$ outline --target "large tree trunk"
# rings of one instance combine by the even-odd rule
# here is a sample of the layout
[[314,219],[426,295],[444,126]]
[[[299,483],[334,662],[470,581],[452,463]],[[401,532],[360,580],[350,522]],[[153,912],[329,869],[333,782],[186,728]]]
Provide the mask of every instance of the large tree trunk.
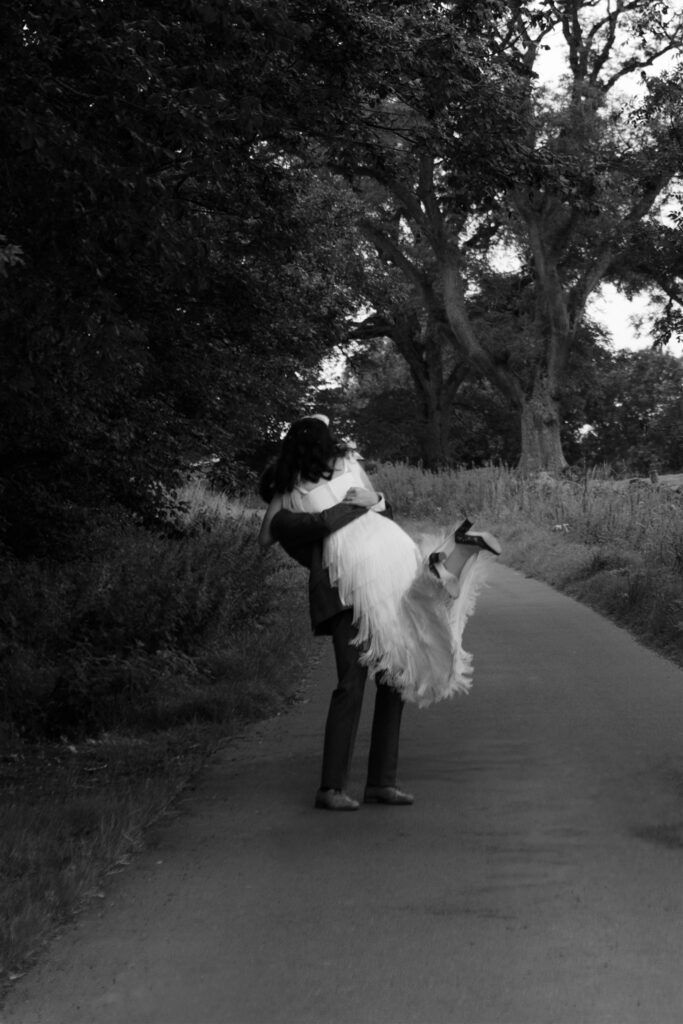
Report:
[[553,396],[546,377],[541,377],[536,380],[532,395],[524,399],[521,414],[521,455],[518,469],[524,473],[532,473],[544,470],[553,474],[562,471],[567,465],[562,449],[560,433],[561,423],[558,402]]
[[[545,470],[555,474],[568,466],[562,450],[560,433],[561,421],[559,406],[549,379],[562,380],[572,335],[565,316],[558,330],[551,329],[545,357],[545,370],[537,376],[531,396],[524,395],[518,380],[503,366],[498,365],[480,344],[470,322],[466,304],[464,287],[455,256],[451,255],[448,261],[444,261],[444,292],[449,320],[458,343],[471,361],[511,402],[512,406],[520,411],[521,427],[521,453],[519,467],[523,473]],[[561,306],[562,296],[559,286],[551,296],[557,306]]]
[[423,463],[426,469],[437,470],[449,464],[449,444],[450,404],[442,405],[440,389],[433,388],[428,395],[421,394],[421,404],[422,421],[419,441]]

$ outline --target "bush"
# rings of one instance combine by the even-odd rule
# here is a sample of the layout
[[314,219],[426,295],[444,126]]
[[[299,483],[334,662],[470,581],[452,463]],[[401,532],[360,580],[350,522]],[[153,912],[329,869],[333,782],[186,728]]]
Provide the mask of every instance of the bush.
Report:
[[[192,718],[219,718],[240,713],[249,690],[270,692],[262,677],[269,671],[268,654],[271,640],[280,658],[279,634],[292,630],[304,645],[308,627],[304,585],[296,566],[276,554],[264,560],[255,542],[257,521],[250,515],[217,518],[181,537],[167,537],[131,525],[94,534],[78,558],[68,565],[6,559],[0,571],[0,670],[5,678],[0,718],[28,738],[83,738],[114,728],[139,729],[159,728]],[[252,657],[255,635],[269,642],[258,644],[259,657]]]

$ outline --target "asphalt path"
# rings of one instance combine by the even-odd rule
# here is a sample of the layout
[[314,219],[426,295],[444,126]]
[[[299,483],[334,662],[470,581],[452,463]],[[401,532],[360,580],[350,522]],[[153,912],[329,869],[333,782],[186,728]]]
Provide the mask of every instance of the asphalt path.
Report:
[[[42,963],[16,984],[3,1011],[6,1024],[519,1024],[681,1024],[683,1008],[683,672],[583,606],[502,566],[498,567],[466,632],[466,645],[475,655],[475,685],[470,695],[423,710],[407,707],[402,739],[401,782],[417,795],[414,807],[363,806],[351,814],[313,810],[323,723],[334,671],[325,640],[300,702],[287,714],[254,728],[223,751],[124,873],[109,879],[103,895],[55,939]],[[368,692],[350,791],[362,793],[371,701]]]

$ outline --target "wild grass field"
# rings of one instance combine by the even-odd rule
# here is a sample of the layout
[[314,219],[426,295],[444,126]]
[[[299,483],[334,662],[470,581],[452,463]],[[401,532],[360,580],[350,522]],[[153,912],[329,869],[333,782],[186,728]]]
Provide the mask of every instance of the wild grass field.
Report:
[[524,478],[509,469],[495,467],[433,474],[400,465],[378,467],[374,477],[378,487],[391,495],[396,516],[410,522],[452,523],[467,515],[493,531],[503,543],[503,561],[527,574],[543,580],[582,601],[629,629],[636,637],[683,665],[683,477],[663,477],[656,485],[647,480],[614,480],[606,470],[590,472],[576,479],[554,478],[547,474]]
[[[263,557],[255,544],[261,504],[255,495],[229,501],[197,479],[183,487],[171,534],[153,534],[127,525],[97,530],[78,558],[67,564],[4,562],[0,568],[0,657],[4,680],[0,720],[0,979],[6,983],[28,963],[57,924],[73,913],[84,899],[95,898],[108,874],[122,869],[149,829],[215,749],[247,722],[282,709],[296,694],[312,652],[304,571],[275,548]],[[396,518],[411,532],[440,533],[466,516],[495,533],[504,545],[503,561],[583,600],[683,665],[683,493],[665,483],[615,481],[605,472],[588,473],[579,479],[524,478],[504,467],[434,473],[400,464],[371,467],[376,486],[390,497]]]

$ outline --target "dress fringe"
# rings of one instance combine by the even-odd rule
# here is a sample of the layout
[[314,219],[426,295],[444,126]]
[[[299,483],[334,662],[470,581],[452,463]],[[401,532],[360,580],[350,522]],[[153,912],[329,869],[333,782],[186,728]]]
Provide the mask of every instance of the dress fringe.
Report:
[[404,700],[422,707],[471,689],[473,656],[462,648],[462,635],[485,580],[488,559],[480,553],[467,562],[460,579],[460,595],[456,598],[451,597],[438,579],[429,572],[426,555],[397,524],[372,512],[368,513],[326,538],[324,545],[324,564],[345,605],[353,607],[357,636],[353,642],[362,648],[361,662],[373,673],[385,673],[388,682],[400,692]]

